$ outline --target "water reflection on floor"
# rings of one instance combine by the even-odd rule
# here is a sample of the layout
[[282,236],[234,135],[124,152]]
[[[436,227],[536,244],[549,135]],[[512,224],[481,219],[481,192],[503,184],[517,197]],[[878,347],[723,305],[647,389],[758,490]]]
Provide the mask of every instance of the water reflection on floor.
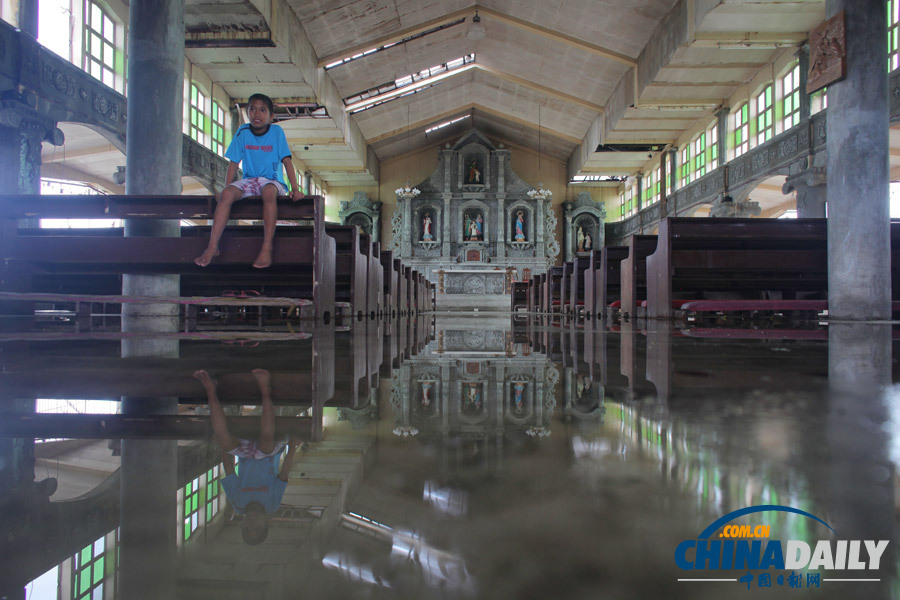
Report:
[[[1,334],[0,499],[2,506],[0,596],[36,598],[298,598],[614,598],[762,596],[895,597],[898,555],[894,544],[897,381],[890,325],[847,325],[775,332],[765,330],[659,326],[653,323],[579,324],[479,316],[439,316],[326,330],[169,335],[178,357],[135,356],[142,339],[129,339],[129,358],[121,358],[122,337],[71,333]],[[219,450],[211,438],[206,395],[193,373],[203,368],[215,379],[233,433],[255,438],[260,424],[260,388],[252,369],[269,370],[277,433],[303,438],[279,510],[270,517],[269,537],[259,546],[247,546],[223,492]],[[877,570],[778,569],[682,570],[675,564],[676,548],[731,511],[757,505],[787,505],[822,519],[778,511],[759,512],[732,523],[769,526],[772,540],[831,541],[837,552],[867,562],[866,545],[843,552],[834,540],[891,540]]]

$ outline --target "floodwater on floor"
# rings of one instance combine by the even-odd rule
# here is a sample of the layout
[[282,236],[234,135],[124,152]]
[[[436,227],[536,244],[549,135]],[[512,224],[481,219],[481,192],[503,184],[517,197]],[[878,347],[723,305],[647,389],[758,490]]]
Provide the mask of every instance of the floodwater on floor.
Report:
[[[0,524],[0,598],[563,598],[898,597],[895,476],[900,447],[900,369],[892,325],[835,324],[800,329],[564,321],[470,314],[464,317],[444,315],[326,327],[141,336],[63,331],[0,335]],[[296,448],[285,471],[276,463],[250,482],[255,462],[228,476],[214,429],[223,412],[228,435],[255,441],[271,417],[276,439]],[[246,508],[249,497],[258,499],[263,515]]]

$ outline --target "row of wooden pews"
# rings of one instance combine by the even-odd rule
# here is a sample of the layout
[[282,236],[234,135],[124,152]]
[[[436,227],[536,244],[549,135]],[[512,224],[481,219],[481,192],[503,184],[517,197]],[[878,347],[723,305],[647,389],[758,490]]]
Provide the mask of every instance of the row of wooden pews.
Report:
[[[27,314],[35,302],[50,301],[40,294],[54,294],[56,303],[67,301],[89,305],[98,303],[96,295],[109,296],[108,302],[149,302],[148,298],[122,297],[121,277],[125,274],[180,274],[180,296],[167,301],[187,307],[214,306],[225,297],[229,302],[270,306],[295,307],[300,316],[325,323],[342,316],[356,320],[407,317],[434,309],[436,287],[420,273],[408,267],[355,226],[326,225],[322,196],[307,196],[293,203],[286,196],[278,200],[279,224],[275,237],[272,266],[264,270],[251,267],[261,245],[264,230],[259,226],[227,226],[220,244],[220,253],[208,267],[198,267],[193,260],[205,250],[210,227],[182,224],[179,237],[126,236],[122,228],[88,229],[43,229],[18,227],[20,219],[126,219],[133,223],[151,220],[210,220],[215,210],[215,196],[36,196],[0,195],[0,250],[3,260],[0,282],[0,314]],[[246,198],[232,207],[232,220],[258,220],[262,213],[261,198]]]
[[[537,276],[519,290],[530,312],[590,319],[617,315],[666,319],[692,314],[787,314],[793,317],[814,317],[827,311],[828,272],[827,221],[823,219],[755,219],[666,218],[660,223],[658,235],[633,235],[626,246],[605,247]],[[900,222],[891,222],[891,264],[894,313],[900,309]]]

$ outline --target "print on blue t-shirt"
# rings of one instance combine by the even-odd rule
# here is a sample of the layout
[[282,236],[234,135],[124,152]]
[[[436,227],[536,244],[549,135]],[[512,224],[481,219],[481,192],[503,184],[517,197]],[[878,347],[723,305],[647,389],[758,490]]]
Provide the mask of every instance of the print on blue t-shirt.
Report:
[[266,513],[274,513],[280,505],[287,483],[276,476],[281,452],[273,456],[260,459],[238,459],[238,474],[228,474],[222,481],[222,486],[228,499],[238,514],[243,514],[247,505],[253,501],[259,502],[264,508]]
[[244,178],[261,177],[277,181],[284,185],[282,160],[291,155],[283,129],[275,124],[270,124],[267,131],[261,135],[254,134],[247,123],[240,127],[232,140],[225,154],[226,158],[235,163],[241,163]]

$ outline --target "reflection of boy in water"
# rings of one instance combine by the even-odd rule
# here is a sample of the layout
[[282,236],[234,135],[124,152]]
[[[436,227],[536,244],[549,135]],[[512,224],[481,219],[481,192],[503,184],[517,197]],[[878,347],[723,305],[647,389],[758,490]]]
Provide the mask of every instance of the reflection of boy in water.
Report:
[[[287,446],[283,463],[278,471],[278,461],[286,443],[274,441],[275,422],[271,394],[270,373],[264,369],[255,369],[253,373],[259,386],[262,399],[262,414],[259,441],[236,438],[228,430],[224,412],[217,396],[216,384],[205,370],[197,370],[194,375],[203,385],[207,394],[213,432],[221,448],[226,477],[222,481],[222,486],[236,513],[243,515],[242,526],[243,539],[247,544],[256,545],[266,540],[268,533],[268,517],[279,508],[286,486],[298,441],[292,438]],[[235,456],[239,462],[237,472],[234,465]]]

